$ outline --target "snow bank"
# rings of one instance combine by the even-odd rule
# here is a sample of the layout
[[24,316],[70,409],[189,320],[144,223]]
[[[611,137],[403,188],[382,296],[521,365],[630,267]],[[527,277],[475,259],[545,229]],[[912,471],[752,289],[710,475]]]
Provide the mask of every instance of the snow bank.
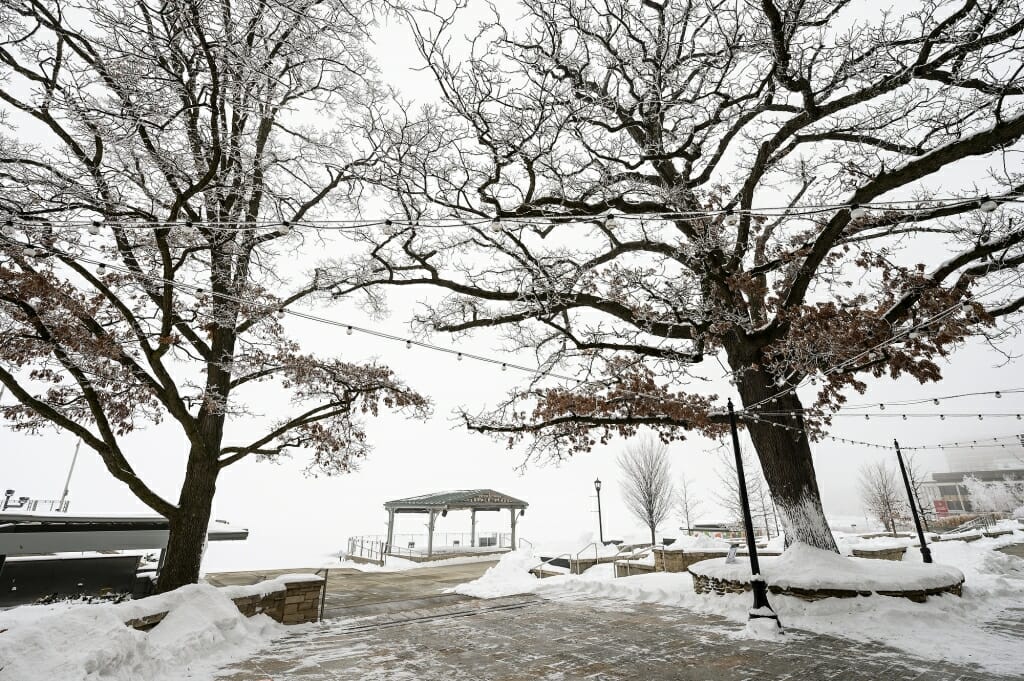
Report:
[[[116,604],[24,606],[0,612],[0,681],[138,681],[174,681],[203,675],[226,663],[243,658],[284,632],[284,627],[264,615],[247,618],[241,614],[226,594],[211,585],[192,585],[154,597]],[[167,610],[167,616],[148,633],[126,627],[124,621]]]
[[[832,552],[819,549],[798,542],[791,545],[780,557],[763,557],[759,562],[761,573],[768,584],[783,588],[814,589],[837,589],[863,591],[883,591],[895,588],[906,590],[919,590],[939,588],[963,581],[964,574],[955,567],[933,563],[929,565],[842,556]],[[695,563],[688,568],[692,573],[732,581],[748,582],[751,577],[749,560],[738,560],[731,565],[718,558]]]

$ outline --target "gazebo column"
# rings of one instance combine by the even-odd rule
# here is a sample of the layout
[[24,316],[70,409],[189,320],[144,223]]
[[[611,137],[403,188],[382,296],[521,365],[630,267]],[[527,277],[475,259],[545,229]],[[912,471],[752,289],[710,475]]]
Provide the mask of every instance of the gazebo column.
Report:
[[433,510],[429,510],[428,531],[428,541],[427,556],[428,558],[432,557],[433,540],[433,536],[437,512]]
[[475,547],[476,531],[476,508],[471,509],[471,542],[470,546],[471,548]]
[[394,510],[388,509],[388,523],[386,543],[384,551],[385,555],[390,553],[392,549],[393,535],[395,515]]
[[510,508],[511,520],[511,549],[514,550],[516,549],[516,537],[517,513],[517,509],[513,508]]

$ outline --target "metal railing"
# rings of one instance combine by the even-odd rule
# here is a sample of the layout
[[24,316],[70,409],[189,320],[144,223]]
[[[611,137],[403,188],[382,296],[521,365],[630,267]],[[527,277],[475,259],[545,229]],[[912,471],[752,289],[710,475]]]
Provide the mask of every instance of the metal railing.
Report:
[[366,537],[350,537],[348,540],[348,545],[346,553],[347,557],[355,557],[384,564],[384,560],[386,544],[382,541]]
[[533,571],[541,568],[545,565],[550,565],[554,561],[564,557],[565,558],[571,561],[572,559],[572,554],[567,552],[567,553],[560,554],[544,561],[531,568],[528,572],[533,572]]
[[[663,544],[655,544],[643,548],[631,550],[629,557],[617,558],[613,562],[613,577],[617,577],[618,575],[616,566],[622,561],[626,568],[626,577],[631,576],[632,566],[632,562],[649,554],[653,555],[653,552],[657,549],[665,549],[667,545]],[[656,561],[654,571],[657,572]]]
[[[347,555],[374,561],[383,564],[386,555],[399,557],[420,558],[428,555],[428,538],[426,534],[394,534],[390,547],[388,547],[385,535],[367,535],[348,538]],[[486,553],[491,550],[512,549],[511,533],[492,532],[477,535],[474,542],[470,533],[445,533],[435,534],[432,549],[432,555],[439,555],[461,553]]]
[[325,601],[328,584],[329,568],[322,568],[315,571],[315,574],[319,576],[322,571],[324,580],[321,591],[321,596],[318,615],[318,622],[323,622],[323,615],[325,607]]

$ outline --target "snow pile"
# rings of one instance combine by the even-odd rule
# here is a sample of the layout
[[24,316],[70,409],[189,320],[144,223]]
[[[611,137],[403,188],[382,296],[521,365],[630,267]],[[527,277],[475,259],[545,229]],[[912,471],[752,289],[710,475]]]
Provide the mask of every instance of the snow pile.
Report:
[[533,591],[541,580],[530,574],[529,570],[539,565],[540,559],[527,549],[521,549],[504,555],[498,563],[490,568],[476,580],[453,588],[450,592],[481,598],[492,598]]
[[[798,542],[793,544],[779,557],[763,557],[759,562],[761,573],[767,583],[783,588],[814,589],[837,589],[863,591],[891,590],[894,586],[906,590],[918,590],[939,588],[964,581],[964,574],[955,567],[937,564],[928,565],[861,558],[846,557]],[[723,559],[711,559],[692,564],[689,569],[693,573],[726,580],[748,582],[751,577],[749,561],[743,560],[729,564]]]
[[[284,627],[263,614],[246,619],[224,592],[210,585],[190,585],[166,594],[118,604],[24,606],[0,612],[0,680],[7,681],[137,681],[169,681],[200,676],[224,664],[247,656],[284,631]],[[148,633],[126,627],[126,620],[166,611],[168,615]]]

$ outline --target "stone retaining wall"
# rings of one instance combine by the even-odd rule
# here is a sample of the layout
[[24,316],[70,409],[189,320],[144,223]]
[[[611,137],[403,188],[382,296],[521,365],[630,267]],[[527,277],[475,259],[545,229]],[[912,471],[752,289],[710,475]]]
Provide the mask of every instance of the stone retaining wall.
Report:
[[852,555],[856,557],[863,558],[896,561],[902,561],[906,551],[906,547],[893,547],[882,549],[864,549],[852,548]]
[[[661,549],[654,549],[656,571],[663,572],[683,572],[688,571],[689,566],[701,561],[716,558],[722,558],[727,555],[728,549],[705,551],[676,551]],[[780,556],[780,551],[758,551],[758,556]],[[737,552],[737,556],[747,556],[747,551]]]
[[[948,586],[930,589],[901,591],[867,591],[832,589],[819,589],[811,590],[795,588],[782,588],[775,585],[768,585],[768,590],[773,594],[789,595],[807,601],[814,601],[826,598],[850,598],[860,596],[870,596],[874,593],[879,595],[906,598],[915,602],[925,602],[928,596],[946,593],[958,596],[962,595],[962,581]],[[752,589],[750,583],[717,578],[691,572],[694,591],[699,594],[712,593],[719,595],[730,593],[743,593]]]
[[[285,625],[313,622],[319,620],[319,610],[322,590],[325,586],[324,579],[285,582],[282,588],[272,589],[265,593],[256,593],[231,598],[241,613],[247,617],[264,614]],[[126,622],[127,626],[140,630],[149,630],[161,622],[168,612],[159,612]]]

